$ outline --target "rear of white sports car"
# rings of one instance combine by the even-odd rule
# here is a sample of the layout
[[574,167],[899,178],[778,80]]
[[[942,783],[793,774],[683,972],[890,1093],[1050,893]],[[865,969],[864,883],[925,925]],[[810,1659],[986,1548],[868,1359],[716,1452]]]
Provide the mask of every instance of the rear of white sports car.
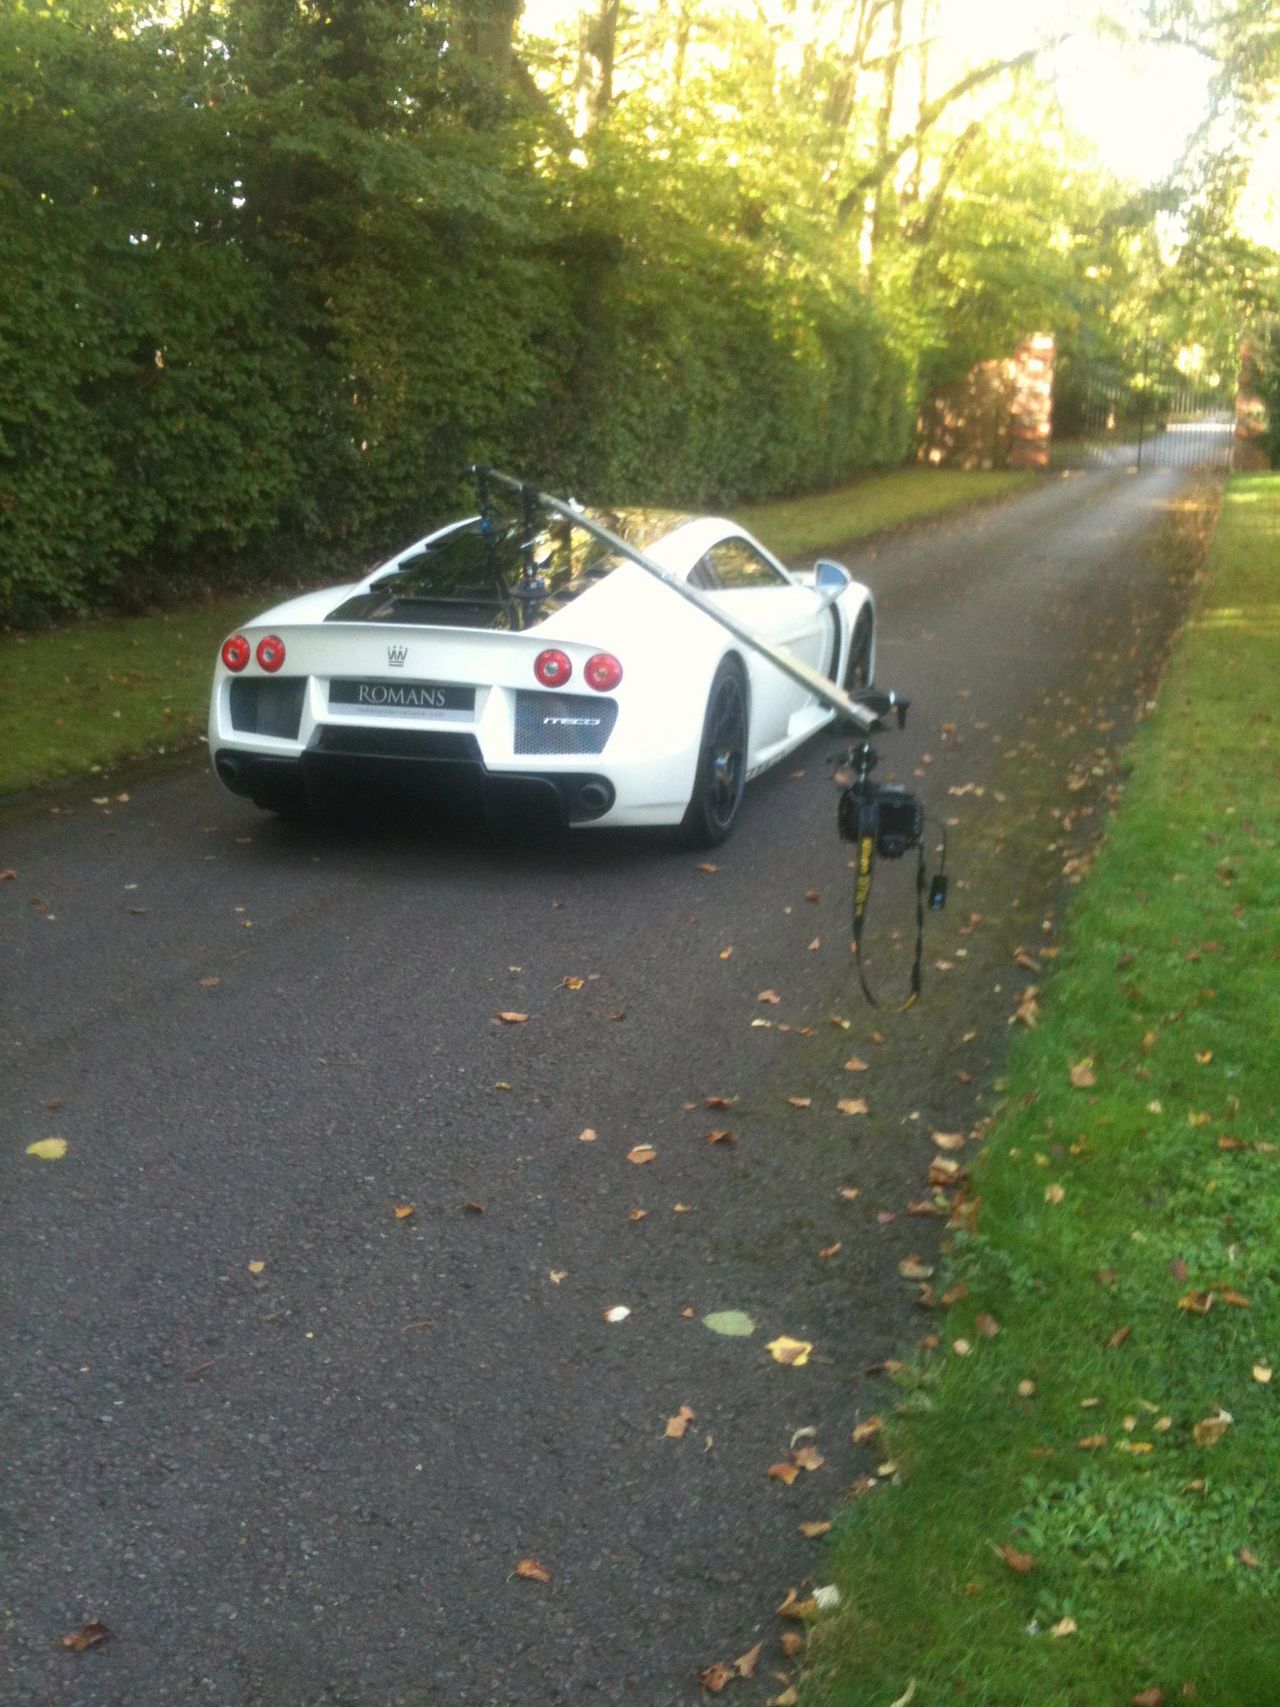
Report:
[[[216,773],[228,788],[272,809],[285,810],[371,787],[416,790],[429,797],[461,790],[503,816],[543,812],[565,824],[657,825],[681,822],[693,784],[708,688],[726,638],[710,623],[630,564],[586,564],[586,570],[522,610],[510,595],[478,597],[473,581],[439,572],[448,555],[428,541],[411,548],[360,584],[305,596],[267,612],[223,644],[213,685],[208,742]],[[415,594],[414,563],[436,557],[432,587]],[[471,527],[471,569],[485,559]]]

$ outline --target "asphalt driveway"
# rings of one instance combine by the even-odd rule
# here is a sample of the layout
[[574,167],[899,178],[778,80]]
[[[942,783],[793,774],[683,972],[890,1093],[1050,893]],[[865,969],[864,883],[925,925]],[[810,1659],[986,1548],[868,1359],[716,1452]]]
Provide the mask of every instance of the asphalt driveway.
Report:
[[[894,1397],[875,1367],[935,1327],[898,1264],[934,1261],[941,1223],[915,1214],[936,1129],[969,1133],[991,1099],[1019,991],[1058,937],[1057,921],[1185,596],[1160,544],[1184,473],[1159,469],[1054,479],[1027,497],[845,555],[881,604],[880,680],[914,696],[908,732],[884,738],[885,772],[915,782],[951,828],[952,905],[930,928],[925,1003],[903,1016],[864,1008],[848,964],[849,849],[835,838],[830,736],[752,787],[736,837],[709,863],[650,838],[584,835],[554,843],[490,841],[465,822],[288,828],[227,796],[200,767],[99,781],[0,812],[0,1043],[6,1337],[0,1698],[29,1707],[209,1703],[221,1707],[484,1707],[694,1704],[699,1670],[765,1642],[758,1674],[732,1697],[760,1703],[785,1687],[774,1609],[791,1586],[823,1581],[822,1547],[797,1525],[826,1517],[877,1458],[849,1440],[853,1422]],[[874,896],[876,971],[890,995],[906,983],[911,874],[888,869]],[[766,1473],[801,1442],[823,1461],[788,1485]],[[781,1334],[813,1344],[803,1368],[775,1363],[764,1347]],[[753,1318],[750,1337],[717,1336],[701,1318],[728,1309]],[[58,1638],[97,1617],[111,1637],[79,1655]],[[61,1161],[26,1155],[27,1144],[56,1134],[68,1143]],[[663,1432],[683,1405],[696,1414],[681,1439]],[[514,1575],[519,1560],[538,1560],[549,1582]]]

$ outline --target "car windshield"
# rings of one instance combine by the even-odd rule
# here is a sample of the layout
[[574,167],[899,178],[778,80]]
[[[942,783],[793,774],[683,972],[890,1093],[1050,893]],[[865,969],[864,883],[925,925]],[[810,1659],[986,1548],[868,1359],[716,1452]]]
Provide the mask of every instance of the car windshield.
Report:
[[[534,535],[528,552],[525,528],[503,519],[487,535],[479,518],[433,541],[375,580],[369,590],[346,600],[328,620],[355,620],[510,629],[525,628],[555,613],[618,566],[619,556],[591,533],[558,518],[548,521]],[[643,551],[686,518],[674,511],[629,508],[621,510],[586,510],[587,516]]]

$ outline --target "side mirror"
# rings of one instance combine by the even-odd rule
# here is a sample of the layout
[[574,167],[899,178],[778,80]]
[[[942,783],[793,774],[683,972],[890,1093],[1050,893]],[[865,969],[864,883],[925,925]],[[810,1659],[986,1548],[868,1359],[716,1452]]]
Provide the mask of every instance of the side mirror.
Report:
[[830,601],[839,595],[852,581],[852,577],[842,565],[830,560],[819,560],[815,566],[815,590]]

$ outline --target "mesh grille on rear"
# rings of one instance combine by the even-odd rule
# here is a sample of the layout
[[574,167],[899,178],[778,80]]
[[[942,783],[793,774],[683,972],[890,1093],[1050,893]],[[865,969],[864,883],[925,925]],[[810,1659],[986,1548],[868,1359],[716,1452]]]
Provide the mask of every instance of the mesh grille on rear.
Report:
[[481,752],[476,739],[472,735],[440,731],[373,727],[366,729],[341,725],[327,725],[321,727],[314,751],[355,756],[430,759],[480,764]]
[[237,679],[230,684],[230,712],[232,726],[236,731],[293,740],[297,739],[307,678],[300,676],[268,679]]
[[616,723],[617,702],[596,694],[590,696],[518,690],[515,697],[515,752],[521,754],[565,755],[601,753]]

